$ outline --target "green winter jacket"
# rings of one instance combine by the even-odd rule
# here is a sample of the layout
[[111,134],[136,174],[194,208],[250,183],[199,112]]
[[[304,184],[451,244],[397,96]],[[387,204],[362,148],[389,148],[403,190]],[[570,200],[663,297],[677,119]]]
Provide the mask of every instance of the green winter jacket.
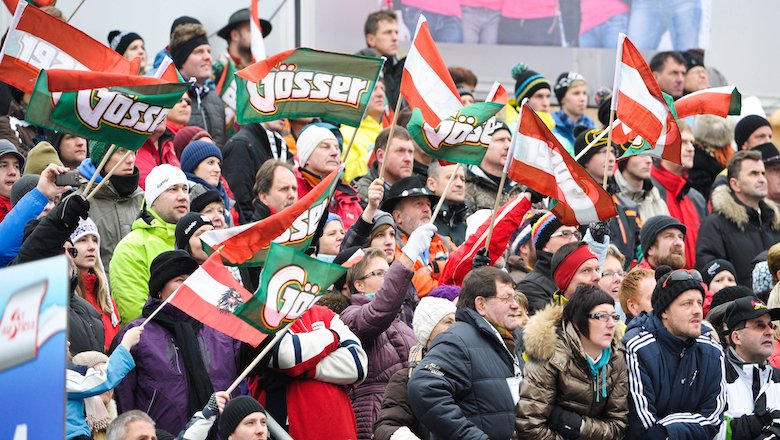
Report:
[[153,259],[162,252],[174,249],[176,224],[165,223],[152,209],[147,207],[138,219],[133,222],[131,232],[120,241],[115,250],[110,265],[110,283],[112,290],[112,296],[117,304],[122,326],[141,316],[142,308],[148,297],[148,283],[150,276],[149,268]]

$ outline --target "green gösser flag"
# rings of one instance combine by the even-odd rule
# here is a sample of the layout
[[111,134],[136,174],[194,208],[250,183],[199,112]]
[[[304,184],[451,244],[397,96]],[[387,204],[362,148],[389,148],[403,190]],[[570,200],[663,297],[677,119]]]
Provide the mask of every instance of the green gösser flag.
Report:
[[27,121],[43,127],[98,141],[116,144],[130,150],[138,150],[160,124],[164,124],[167,114],[189,87],[188,83],[169,82],[159,78],[134,76],[110,73],[68,70],[41,70],[34,88],[26,117]]
[[259,287],[252,298],[235,310],[234,314],[263,333],[274,334],[287,324],[295,320],[312,307],[332,284],[346,273],[347,269],[339,265],[320,261],[292,248],[272,243],[265,266],[262,271]]
[[355,127],[359,126],[382,67],[384,59],[327,52],[304,48],[299,48],[280,53],[245,68],[236,73],[237,112],[236,119],[241,124],[270,121],[284,118],[325,117],[331,121]]

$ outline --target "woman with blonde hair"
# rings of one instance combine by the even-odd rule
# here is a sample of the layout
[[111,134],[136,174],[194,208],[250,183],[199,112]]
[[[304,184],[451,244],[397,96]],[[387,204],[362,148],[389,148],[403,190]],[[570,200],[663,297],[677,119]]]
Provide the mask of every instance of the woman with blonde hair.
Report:
[[92,219],[88,218],[84,220],[80,220],[79,225],[70,237],[74,254],[74,262],[80,273],[79,280],[75,293],[87,301],[101,314],[104,330],[105,351],[107,352],[115,336],[119,332],[120,320],[117,312],[117,308],[110,294],[107,277],[100,256],[100,234]]

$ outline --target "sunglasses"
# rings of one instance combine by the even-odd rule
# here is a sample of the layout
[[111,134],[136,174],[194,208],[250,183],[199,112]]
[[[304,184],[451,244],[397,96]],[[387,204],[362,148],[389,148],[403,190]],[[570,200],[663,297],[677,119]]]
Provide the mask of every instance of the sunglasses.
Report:
[[191,106],[192,105],[192,101],[190,98],[186,97],[182,97],[178,102],[179,103],[186,103],[186,104]]
[[610,319],[616,322],[620,322],[620,316],[616,313],[610,313],[600,312],[598,313],[592,313],[588,315],[590,319],[598,320],[605,323],[609,322]]
[[703,281],[701,274],[695,270],[687,270],[679,269],[671,272],[664,281],[661,287],[664,290],[670,280],[677,282],[680,281],[685,281],[690,279],[700,283]]

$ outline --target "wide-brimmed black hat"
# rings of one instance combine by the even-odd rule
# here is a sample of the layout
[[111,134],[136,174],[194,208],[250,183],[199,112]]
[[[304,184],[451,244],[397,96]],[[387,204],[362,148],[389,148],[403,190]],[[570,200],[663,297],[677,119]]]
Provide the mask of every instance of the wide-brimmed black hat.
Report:
[[430,200],[432,206],[439,202],[439,197],[429,190],[421,180],[416,176],[409,176],[398,181],[391,186],[380,206],[380,209],[391,214],[396,204],[404,198],[422,196],[427,196]]
[[760,152],[762,156],[762,161],[766,164],[775,164],[780,163],[780,152],[777,148],[772,142],[768,142],[757,146],[752,148],[752,149]]
[[[249,8],[244,8],[235,12],[231,15],[227,24],[217,32],[217,35],[222,38],[229,41],[230,37],[230,31],[241,24],[251,20],[251,16]],[[259,18],[263,38],[270,34],[272,27],[270,22],[261,18]]]

